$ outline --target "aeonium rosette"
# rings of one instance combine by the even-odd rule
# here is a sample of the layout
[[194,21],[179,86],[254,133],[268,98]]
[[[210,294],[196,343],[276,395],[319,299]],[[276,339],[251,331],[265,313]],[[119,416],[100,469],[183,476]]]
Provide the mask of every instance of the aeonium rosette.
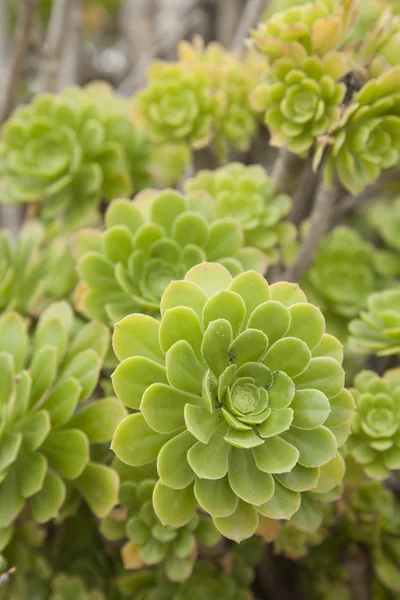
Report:
[[116,393],[127,406],[138,411],[122,421],[115,432],[112,447],[121,461],[134,466],[157,460],[158,479],[153,496],[154,509],[164,525],[181,526],[190,520],[198,506],[211,515],[219,531],[227,537],[239,541],[253,535],[258,525],[258,513],[272,519],[294,519],[298,527],[310,531],[319,526],[322,516],[318,501],[332,496],[342,479],[345,464],[337,450],[347,440],[353,407],[352,395],[343,388],[342,347],[336,338],[325,333],[325,323],[321,311],[310,303],[297,285],[283,282],[270,286],[260,274],[250,270],[233,278],[221,264],[203,263],[190,269],[184,280],[171,282],[161,298],[161,322],[149,316],[134,313],[116,324],[113,341],[116,356],[121,362],[112,376]]

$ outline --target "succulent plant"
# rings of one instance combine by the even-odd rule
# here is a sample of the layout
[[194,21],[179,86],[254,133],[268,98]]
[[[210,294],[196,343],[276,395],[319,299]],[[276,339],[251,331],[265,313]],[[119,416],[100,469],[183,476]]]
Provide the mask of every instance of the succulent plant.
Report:
[[322,58],[315,56],[308,56],[304,48],[300,47],[289,57],[284,56],[274,62],[271,71],[253,91],[251,95],[252,106],[257,110],[264,113],[264,120],[271,133],[270,145],[279,147],[286,145],[293,152],[300,155],[307,155],[318,136],[327,135],[337,126],[341,115],[341,107],[346,91],[345,83],[339,81],[349,68],[345,55],[333,51]]
[[[326,184],[330,185],[336,173],[344,187],[348,189],[353,195],[357,195],[368,185],[376,181],[383,171],[397,165],[399,161],[400,147],[400,67],[396,66],[387,70],[377,78],[370,81],[360,90],[342,117],[340,125],[333,137],[332,148],[325,166],[325,176]],[[325,142],[315,156],[314,167],[318,164],[321,158]]]
[[300,2],[295,6],[290,6],[284,10],[275,13],[265,22],[261,22],[257,30],[252,32],[252,36],[257,48],[265,54],[271,63],[283,56],[287,56],[301,48],[305,50],[308,55],[324,56],[330,51],[339,48],[348,36],[357,19],[357,0],[312,0],[308,2]]
[[390,67],[399,65],[400,33],[400,16],[394,15],[390,6],[385,8],[381,6],[381,12],[378,16],[377,20],[371,25],[370,29],[366,34],[361,44],[357,57],[360,62],[368,65],[368,70],[371,76],[375,77],[381,74]]
[[237,53],[226,51],[220,44],[213,42],[205,46],[202,38],[196,37],[192,44],[181,42],[178,54],[185,70],[202,67],[206,73],[211,94],[218,99],[213,125],[213,133],[214,149],[221,160],[225,162],[229,146],[239,151],[248,150],[258,130],[259,124],[259,118],[251,106],[249,99],[249,94],[259,81],[260,77],[268,67],[264,58],[254,51]]
[[347,321],[358,314],[365,306],[368,296],[379,289],[383,288],[391,278],[397,275],[399,268],[399,262],[397,256],[387,252],[378,250],[371,244],[363,239],[356,230],[349,227],[342,226],[334,229],[323,241],[312,266],[308,272],[302,284],[307,294],[324,310],[328,310],[343,318]]
[[102,592],[95,590],[89,591],[82,580],[78,577],[65,574],[59,574],[54,579],[52,585],[52,592],[49,597],[49,600],[106,600],[105,596]]
[[7,229],[0,229],[0,312],[10,310],[16,310],[23,313],[37,314],[51,302],[68,296],[74,288],[77,280],[74,261],[67,240],[60,237],[48,239],[44,227],[38,222],[31,222],[23,227],[15,241]]
[[352,346],[362,353],[372,353],[381,356],[385,356],[395,354],[400,354],[400,289],[389,289],[370,295],[367,300],[367,310],[360,313],[359,317],[350,322],[349,329]]
[[[310,534],[298,529],[292,522],[288,521],[281,524],[279,530],[278,536],[274,541],[274,552],[277,554],[282,555],[291,560],[299,560],[308,554],[311,547],[320,546],[329,534],[329,529],[324,525],[318,528],[318,530]],[[330,505],[325,506],[330,507]]]
[[215,217],[220,218],[227,217],[239,219],[243,227],[246,245],[256,247],[262,250],[268,257],[270,264],[274,264],[279,258],[278,246],[282,248],[283,258],[288,258],[295,242],[297,231],[293,224],[281,220],[289,213],[291,206],[291,198],[285,194],[278,193],[272,181],[265,170],[261,165],[246,166],[241,163],[235,162],[221,167],[215,171],[205,170],[199,171],[193,179],[189,179],[186,183],[186,191],[191,192],[207,192],[215,201]]
[[106,465],[90,462],[90,445],[105,442],[111,439],[115,427],[127,412],[116,398],[106,398],[82,405],[95,388],[104,355],[108,346],[108,330],[103,324],[91,322],[74,334],[72,330],[72,310],[66,302],[50,305],[41,315],[31,335],[28,331],[28,323],[17,313],[7,312],[0,319],[0,359],[2,378],[0,401],[1,406],[0,431],[1,448],[0,457],[0,537],[8,535],[7,529],[11,527],[28,500],[33,519],[38,523],[43,523],[57,516],[66,496],[66,481],[71,483],[98,516],[106,514],[116,502],[118,490],[118,475]]
[[12,536],[0,537],[0,546],[6,565],[6,569],[11,569],[8,581],[0,586],[0,600],[30,600],[34,598],[47,599],[48,583],[52,575],[52,569],[50,563],[43,550],[43,546],[46,536],[46,532],[44,528],[36,525],[32,520],[25,520],[15,524],[11,529]]
[[400,577],[399,573],[400,561],[400,505],[392,490],[388,489],[380,481],[369,481],[360,484],[351,495],[345,515],[348,523],[348,539],[359,543],[368,548],[373,570],[379,582],[388,590],[396,593],[400,593]]
[[172,279],[181,279],[189,268],[205,260],[216,261],[226,266],[234,275],[248,268],[254,268],[264,273],[267,265],[267,257],[259,250],[244,246],[244,235],[240,222],[233,218],[214,219],[215,201],[205,193],[190,194],[185,197],[173,190],[157,191],[146,190],[136,197],[135,201],[117,200],[110,205],[106,215],[106,230],[103,234],[98,231],[84,230],[78,233],[76,239],[76,251],[79,257],[78,270],[82,282],[77,291],[77,307],[92,318],[115,322],[134,311],[159,315],[161,295]]
[[179,63],[169,63],[162,61],[152,62],[148,73],[149,81],[148,86],[138,94],[134,108],[134,115],[144,126],[146,130],[155,142],[162,142],[186,144],[195,149],[199,149],[208,145],[212,138],[213,119],[217,109],[217,101],[212,95],[207,77],[207,73],[201,65],[188,69],[186,65]]
[[110,199],[131,194],[133,190],[149,183],[149,177],[146,171],[147,155],[146,143],[129,118],[119,106],[118,101],[101,103],[94,99],[98,93],[72,88],[57,95],[42,94],[37,96],[31,104],[18,108],[2,129],[0,149],[0,171],[2,178],[1,202],[14,204],[32,202],[39,203],[39,216],[48,222],[62,215],[67,225],[75,227],[95,213],[101,198]]
[[299,528],[312,531],[319,526],[322,516],[318,501],[335,491],[343,476],[344,463],[337,449],[347,440],[353,408],[352,395],[343,388],[342,346],[334,337],[325,334],[325,322],[320,310],[307,302],[307,298],[297,285],[283,282],[269,286],[259,273],[248,271],[233,278],[221,264],[204,263],[192,268],[182,281],[171,282],[161,298],[161,323],[148,315],[133,314],[116,323],[113,340],[114,351],[120,363],[112,376],[115,392],[128,407],[141,411],[122,420],[114,434],[112,448],[121,461],[133,466],[156,460],[159,478],[152,496],[155,510],[163,525],[183,526],[191,519],[198,506],[210,514],[222,535],[238,541],[250,537],[257,530],[258,514],[274,519],[293,519]]
[[384,479],[389,475],[390,470],[400,468],[400,439],[399,435],[400,423],[400,369],[392,369],[387,371],[381,379],[374,371],[365,370],[360,372],[355,378],[352,393],[356,401],[357,409],[351,421],[352,433],[348,441],[347,448],[356,461],[362,465],[366,474],[370,477],[377,480]]
[[157,478],[156,465],[152,463],[143,467],[128,467],[116,459],[113,464],[121,479],[119,502],[120,506],[110,513],[102,522],[101,530],[105,537],[114,540],[128,537],[129,541],[123,546],[121,552],[124,565],[126,569],[138,569],[163,562],[166,575],[170,581],[184,581],[190,576],[197,556],[196,539],[210,547],[215,545],[220,540],[220,535],[210,519],[195,514],[186,525],[180,528],[163,526],[156,514],[152,504],[152,497]]
[[394,251],[400,253],[400,241],[398,233],[400,230],[400,197],[393,200],[380,201],[369,206],[364,215],[367,224],[380,238],[389,249]]

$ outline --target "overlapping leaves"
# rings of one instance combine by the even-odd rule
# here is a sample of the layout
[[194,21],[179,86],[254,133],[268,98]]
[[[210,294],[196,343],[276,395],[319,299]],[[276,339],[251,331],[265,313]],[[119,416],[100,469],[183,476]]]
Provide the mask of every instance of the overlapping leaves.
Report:
[[342,346],[336,339],[325,333],[324,319],[319,309],[309,303],[297,285],[281,283],[270,286],[256,272],[246,272],[233,278],[221,265],[205,263],[190,269],[184,280],[170,283],[161,300],[161,323],[148,316],[133,314],[116,324],[114,336],[114,351],[121,362],[112,377],[116,393],[127,406],[140,411],[123,420],[115,432],[112,448],[120,459],[130,465],[144,464],[156,459],[159,479],[154,491],[153,502],[157,515],[165,525],[182,526],[190,520],[198,505],[212,516],[217,527],[224,536],[239,540],[250,537],[258,527],[258,514],[275,519],[294,519],[300,528],[312,530],[318,526],[322,517],[316,500],[335,490],[342,478],[344,466],[338,451],[349,435],[349,419],[353,411],[353,398],[343,387]]

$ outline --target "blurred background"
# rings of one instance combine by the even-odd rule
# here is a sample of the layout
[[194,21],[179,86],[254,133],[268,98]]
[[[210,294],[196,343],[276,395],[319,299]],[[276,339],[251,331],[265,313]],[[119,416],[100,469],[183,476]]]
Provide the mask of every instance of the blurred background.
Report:
[[155,57],[174,59],[178,42],[182,39],[191,39],[198,33],[207,41],[216,40],[228,48],[240,47],[248,32],[267,8],[268,0],[0,0],[0,79],[3,91],[13,56],[13,44],[28,45],[29,58],[24,67],[23,88],[20,92],[23,101],[39,91],[57,92],[73,84],[83,85],[95,79],[107,80],[123,95],[131,95],[144,84],[148,66]]

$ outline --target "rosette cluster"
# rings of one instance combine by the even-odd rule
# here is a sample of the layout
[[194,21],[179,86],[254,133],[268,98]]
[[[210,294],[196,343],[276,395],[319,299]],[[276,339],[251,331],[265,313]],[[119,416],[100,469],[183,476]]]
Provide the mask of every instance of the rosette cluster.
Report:
[[248,271],[233,278],[222,265],[204,263],[191,269],[183,281],[172,282],[164,292],[161,302],[161,322],[147,315],[133,314],[116,324],[113,341],[114,351],[120,363],[112,377],[115,392],[128,407],[140,411],[122,420],[115,433],[111,447],[121,461],[133,466],[157,460],[158,480],[153,493],[154,508],[162,524],[170,526],[182,526],[189,522],[198,506],[211,515],[217,528],[224,536],[239,541],[253,535],[258,525],[258,514],[274,519],[294,519],[300,529],[315,530],[323,518],[318,502],[336,491],[344,473],[344,464],[338,450],[348,438],[354,402],[350,393],[344,389],[344,373],[341,366],[342,346],[334,337],[325,333],[325,322],[320,310],[307,302],[307,298],[297,285],[282,282],[271,286],[256,272]]
[[184,196],[173,190],[158,191],[149,189],[137,196],[133,202],[126,200],[115,200],[107,211],[105,233],[86,229],[78,233],[76,239],[76,251],[79,257],[78,272],[82,281],[77,290],[78,307],[90,317],[107,322],[115,322],[133,312],[159,314],[161,296],[171,280],[182,279],[189,268],[206,260],[214,261],[222,264],[234,275],[250,268],[265,272],[267,265],[267,256],[259,250],[245,245],[245,237],[240,222],[233,217],[215,218],[215,201],[205,193],[195,193]]
[[368,297],[366,310],[361,312],[358,318],[350,322],[349,329],[353,346],[359,351],[363,353],[371,353],[380,356],[386,356],[394,354],[400,354],[400,289],[389,289],[373,294]]
[[105,537],[112,540],[122,539],[127,537],[129,541],[125,543],[121,550],[122,559],[126,569],[137,569],[162,563],[167,578],[171,581],[185,581],[192,574],[193,566],[197,557],[197,540],[209,547],[213,546],[219,541],[220,536],[213,523],[209,518],[195,514],[185,526],[179,528],[163,526],[156,514],[152,502],[152,497],[157,478],[157,474],[154,462],[139,468],[128,467],[115,458],[113,466],[120,476],[121,482],[119,498],[119,505],[102,521],[101,530]]
[[346,91],[344,83],[339,81],[349,69],[347,60],[343,54],[332,52],[321,58],[317,56],[308,56],[304,48],[300,47],[288,57],[284,55],[273,63],[271,70],[254,90],[251,95],[252,106],[256,110],[264,113],[264,121],[271,131],[270,145],[279,147],[286,145],[294,153],[306,156],[312,147],[318,136],[327,135],[337,127],[341,114],[341,107]]
[[128,113],[121,108],[118,100],[100,103],[93,92],[85,89],[71,88],[57,95],[39,94],[31,104],[18,108],[3,127],[0,142],[0,172],[2,177],[1,202],[14,204],[31,202],[40,203],[39,209],[41,218],[49,221],[61,215],[65,217],[67,224],[75,226],[87,218],[93,218],[100,200],[130,195],[134,189],[140,189],[151,181],[147,169],[149,155],[146,141],[130,120]]
[[348,442],[348,449],[357,462],[362,465],[367,475],[374,479],[385,479],[391,470],[400,468],[400,369],[393,369],[386,372],[382,378],[372,371],[362,371],[356,377],[352,391],[358,409],[352,419],[352,434]]
[[67,297],[74,289],[77,279],[75,271],[75,262],[71,253],[68,240],[61,237],[47,238],[44,227],[38,222],[30,222],[22,228],[15,240],[7,229],[0,229],[0,312],[7,310],[16,310],[20,312],[37,314],[52,301]]
[[0,367],[2,382],[0,396],[0,531],[2,539],[9,535],[15,519],[28,502],[33,519],[39,524],[57,517],[66,497],[68,485],[72,485],[99,517],[106,514],[116,502],[118,490],[118,476],[110,467],[90,461],[90,445],[110,441],[116,426],[127,413],[118,398],[105,398],[82,405],[90,396],[95,388],[105,352],[108,346],[109,332],[102,323],[91,322],[75,332],[72,310],[66,302],[52,304],[42,313],[32,334],[28,331],[28,323],[17,313],[7,312],[0,319]]
[[270,264],[274,264],[279,258],[281,248],[284,259],[289,254],[297,235],[295,227],[287,221],[282,220],[290,211],[292,203],[288,195],[279,193],[264,168],[259,165],[252,165],[248,166],[234,162],[222,167],[214,171],[206,170],[199,171],[194,179],[189,179],[186,183],[186,191],[191,192],[207,192],[215,201],[215,214],[216,218],[229,217],[238,219],[242,224],[246,245],[256,247],[263,251],[269,258]]

